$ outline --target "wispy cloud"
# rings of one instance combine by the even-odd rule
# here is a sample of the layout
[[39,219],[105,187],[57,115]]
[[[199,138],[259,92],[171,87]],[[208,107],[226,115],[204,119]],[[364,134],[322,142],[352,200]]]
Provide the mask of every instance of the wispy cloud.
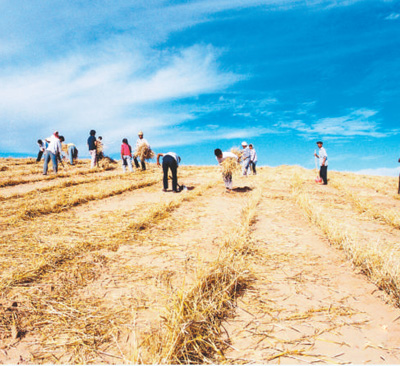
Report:
[[277,126],[284,129],[289,129],[297,131],[302,136],[311,139],[318,137],[324,137],[332,139],[341,138],[345,137],[350,138],[360,136],[379,138],[386,137],[397,132],[394,131],[381,131],[379,122],[370,118],[374,117],[378,112],[377,111],[365,109],[358,109],[344,116],[322,118],[311,124],[307,124],[301,120],[297,120],[290,122],[280,122]]
[[[40,67],[14,70],[9,69],[0,75],[0,110],[1,124],[13,123],[15,129],[23,129],[31,124],[36,126],[36,133],[44,134],[44,128],[63,130],[73,138],[94,126],[115,131],[123,128],[128,133],[131,127],[134,131],[145,123],[148,129],[161,125],[179,124],[183,120],[188,121],[194,117],[189,113],[171,111],[166,113],[156,105],[160,103],[181,98],[195,97],[201,94],[220,91],[241,79],[240,75],[219,70],[217,59],[219,51],[213,47],[196,45],[185,49],[163,54],[157,65],[148,71],[144,58],[139,53],[122,58],[101,57],[97,55],[76,56],[44,64]],[[13,141],[8,141],[2,148],[13,148]]]
[[398,176],[400,172],[400,168],[390,168],[380,167],[382,168],[366,169],[360,170],[355,172],[355,173],[365,175],[385,176]]
[[392,13],[386,17],[385,20],[395,20],[400,18],[400,14],[398,13]]

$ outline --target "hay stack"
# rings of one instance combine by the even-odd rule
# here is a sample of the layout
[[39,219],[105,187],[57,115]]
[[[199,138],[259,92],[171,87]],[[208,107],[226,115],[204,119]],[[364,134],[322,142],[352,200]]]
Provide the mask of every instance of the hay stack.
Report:
[[134,154],[135,157],[139,157],[141,161],[150,160],[154,158],[155,157],[155,153],[153,152],[149,146],[144,143],[140,145],[137,150]]
[[99,162],[99,167],[105,170],[110,170],[115,169],[115,167],[111,165],[116,164],[116,163],[112,161],[109,157],[103,157]]

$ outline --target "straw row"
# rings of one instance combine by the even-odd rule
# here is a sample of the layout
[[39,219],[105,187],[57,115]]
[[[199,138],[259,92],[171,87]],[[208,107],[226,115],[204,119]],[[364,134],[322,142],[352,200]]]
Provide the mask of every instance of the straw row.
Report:
[[302,187],[302,182],[297,175],[292,185],[292,193],[296,202],[303,210],[308,218],[323,231],[332,245],[344,250],[346,254],[355,266],[359,267],[377,286],[393,296],[396,303],[400,306],[400,255],[397,244],[386,243],[386,246],[381,246],[379,242],[366,242],[354,231],[350,232],[339,222],[335,220],[331,215],[324,213],[322,208],[314,202]]
[[382,210],[382,209],[373,205],[370,200],[363,199],[349,190],[344,187],[339,181],[335,180],[332,185],[339,190],[344,193],[347,198],[351,201],[353,205],[358,211],[358,212],[367,214],[371,218],[382,221],[387,224],[397,229],[400,229],[400,218],[399,214],[391,210],[386,209]]
[[256,207],[261,197],[261,191],[259,188],[242,211],[242,219],[240,224],[221,244],[219,257],[200,274],[195,285],[187,292],[179,291],[171,302],[164,318],[165,323],[163,331],[157,339],[149,339],[154,348],[154,352],[160,355],[153,363],[179,364],[190,364],[224,362],[224,351],[227,345],[222,338],[223,329],[221,325],[223,320],[232,315],[234,311],[236,299],[252,280],[246,259],[251,243],[250,228],[255,218]]
[[55,192],[57,197],[50,197],[46,199],[39,197],[23,203],[18,207],[13,206],[15,210],[2,211],[9,217],[4,221],[7,223],[15,223],[16,221],[30,219],[41,216],[64,211],[78,205],[87,203],[91,201],[98,200],[117,195],[130,191],[153,185],[159,182],[159,179],[151,177],[142,181],[136,182],[127,181],[119,182],[112,182],[116,187],[110,185],[104,186],[93,184],[90,188],[83,185],[80,186],[81,191],[76,191],[76,187],[70,187],[60,192]]
[[19,284],[28,283],[36,280],[49,271],[53,271],[62,264],[71,260],[83,252],[88,252],[101,249],[108,249],[117,250],[121,240],[134,236],[137,231],[142,231],[162,219],[166,217],[184,202],[192,200],[201,195],[207,190],[213,186],[213,183],[209,183],[196,190],[183,195],[168,203],[159,203],[152,206],[147,213],[136,219],[126,220],[123,227],[113,232],[108,229],[106,234],[100,238],[94,233],[96,237],[92,239],[89,233],[85,233],[86,240],[62,247],[57,244],[51,247],[47,245],[41,245],[35,241],[30,242],[26,241],[26,247],[29,251],[31,257],[35,255],[33,248],[40,253],[44,253],[36,260],[31,263],[31,266],[25,266],[19,270],[14,271],[11,275],[0,279],[0,292]]

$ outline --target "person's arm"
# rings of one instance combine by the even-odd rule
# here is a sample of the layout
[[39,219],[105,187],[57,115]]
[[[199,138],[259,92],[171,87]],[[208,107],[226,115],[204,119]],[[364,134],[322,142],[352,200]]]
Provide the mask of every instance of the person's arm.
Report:
[[121,145],[121,158],[123,161],[123,145]]
[[158,153],[157,156],[157,166],[160,166],[160,164],[159,160],[160,156],[164,156],[164,154],[162,153]]

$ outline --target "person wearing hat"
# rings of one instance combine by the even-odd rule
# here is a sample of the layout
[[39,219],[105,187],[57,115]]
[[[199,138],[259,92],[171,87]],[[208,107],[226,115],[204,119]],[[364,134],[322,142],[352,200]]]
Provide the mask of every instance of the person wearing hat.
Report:
[[168,188],[168,171],[170,168],[172,175],[172,186],[173,192],[177,193],[179,192],[178,188],[177,177],[177,169],[181,160],[181,159],[176,153],[172,152],[164,153],[157,153],[157,166],[161,166],[159,160],[162,155],[163,159],[162,165],[163,171],[163,191],[166,192]]
[[[147,140],[143,138],[143,133],[141,130],[138,134],[138,138],[136,142],[136,144],[135,151],[137,152],[139,148],[142,144],[146,144],[150,149],[150,146]],[[135,155],[134,156],[134,160],[135,166],[138,170],[139,166],[138,157]],[[141,162],[141,167],[143,171],[147,169],[146,168],[145,161],[142,161],[141,159],[140,164]]]
[[248,142],[244,141],[242,143],[242,164],[243,170],[242,172],[243,176],[247,176],[248,169],[249,169],[251,153],[247,143]]
[[317,144],[319,149],[318,154],[314,152],[314,156],[315,156],[319,159],[320,171],[320,176],[323,181],[322,185],[327,185],[328,180],[327,179],[328,157],[325,148],[321,147],[323,146],[323,142],[318,140]]

